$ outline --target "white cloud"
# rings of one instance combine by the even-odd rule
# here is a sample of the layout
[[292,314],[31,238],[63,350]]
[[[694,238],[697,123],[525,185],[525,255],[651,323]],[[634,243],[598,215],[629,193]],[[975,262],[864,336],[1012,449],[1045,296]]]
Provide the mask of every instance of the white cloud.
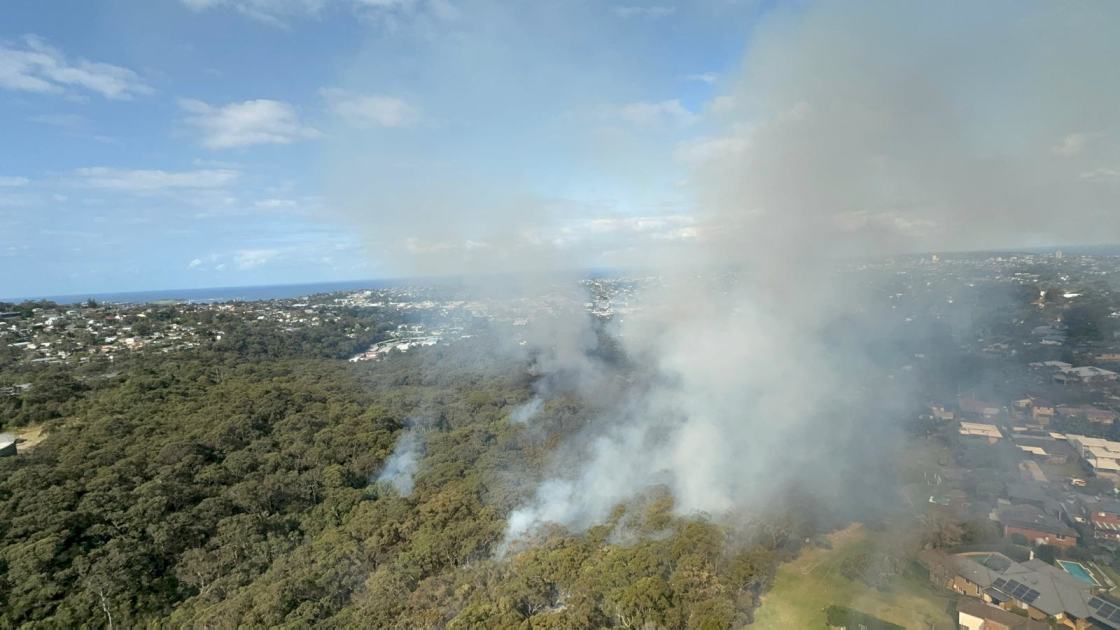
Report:
[[647,18],[651,19],[662,18],[671,15],[676,12],[676,7],[665,5],[660,6],[616,6],[612,8],[612,12],[616,15],[623,18]]
[[0,187],[20,187],[25,186],[30,182],[29,178],[17,176],[0,176]]
[[674,124],[690,124],[696,120],[696,115],[683,106],[679,100],[673,99],[659,102],[636,102],[623,105],[617,109],[617,115],[628,122],[641,126],[652,126],[669,123]]
[[677,146],[674,152],[674,156],[677,161],[685,164],[696,165],[702,164],[712,161],[726,158],[744,153],[748,147],[747,138],[741,135],[730,135],[725,137],[705,138],[685,142]]
[[256,209],[273,211],[294,210],[299,208],[299,203],[291,199],[272,198],[255,201],[253,205]]
[[1097,182],[1114,181],[1120,181],[1120,169],[1104,167],[1100,167],[1090,171],[1084,172],[1079,175],[1080,179]]
[[229,8],[254,19],[280,27],[286,27],[292,18],[305,17],[318,18],[328,7],[343,6],[360,15],[396,14],[422,11],[441,19],[450,19],[458,16],[458,11],[450,0],[187,0],[181,0],[182,4],[191,10],[199,12],[212,9]]
[[713,72],[707,72],[703,73],[691,74],[685,77],[687,80],[694,81],[710,84],[714,84],[718,79],[719,75]]
[[86,125],[86,120],[82,115],[61,113],[59,114],[42,114],[33,116],[28,119],[32,122],[38,123],[71,130],[76,130]]
[[192,269],[199,268],[203,265],[203,261],[199,258],[194,258],[196,259],[191,260],[189,264],[188,263],[188,268]]
[[328,3],[328,0],[182,0],[183,5],[196,12],[225,7],[232,8],[249,17],[278,26],[284,26],[287,19],[301,15],[312,16],[317,16]]
[[385,8],[392,9],[406,7],[416,4],[416,0],[355,0],[355,4],[379,8]]
[[546,233],[541,235],[557,248],[590,248],[598,250],[608,247],[648,247],[656,243],[681,242],[693,240],[699,236],[699,227],[694,216],[683,214],[593,217],[580,219],[569,222],[554,233]]
[[190,114],[185,120],[201,132],[203,146],[213,149],[235,148],[259,144],[286,144],[299,140],[320,137],[319,131],[302,123],[295,108],[290,104],[280,101],[262,99],[237,102],[215,107],[201,101],[190,99],[184,99],[179,102],[182,109]]
[[225,169],[211,169],[173,172],[158,170],[133,170],[102,167],[79,168],[74,172],[83,185],[94,188],[132,192],[152,192],[171,189],[201,189],[220,188],[231,184],[240,176],[237,171]]
[[355,124],[385,127],[401,127],[413,124],[418,118],[418,111],[406,102],[398,98],[381,95],[359,95],[336,89],[327,89],[322,92],[330,103],[331,111]]
[[128,99],[136,95],[152,93],[152,89],[141,81],[136,73],[126,68],[106,63],[94,62],[83,59],[70,60],[60,51],[34,35],[27,35],[15,44],[0,44],[0,88],[18,91],[61,94],[81,90],[91,91],[111,99]]
[[1085,133],[1073,132],[1065,135],[1058,144],[1054,146],[1052,150],[1054,154],[1064,157],[1071,157],[1080,154],[1085,147],[1089,137]]
[[275,249],[243,249],[237,251],[234,255],[234,261],[238,268],[242,270],[252,269],[267,264],[276,258],[281,253]]

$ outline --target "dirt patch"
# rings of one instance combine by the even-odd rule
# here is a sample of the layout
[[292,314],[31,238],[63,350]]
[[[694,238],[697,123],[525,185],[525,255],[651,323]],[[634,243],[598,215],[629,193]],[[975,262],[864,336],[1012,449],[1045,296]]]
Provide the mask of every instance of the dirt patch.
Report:
[[14,431],[17,438],[17,454],[26,452],[34,448],[46,438],[47,434],[45,427],[42,425],[31,425]]

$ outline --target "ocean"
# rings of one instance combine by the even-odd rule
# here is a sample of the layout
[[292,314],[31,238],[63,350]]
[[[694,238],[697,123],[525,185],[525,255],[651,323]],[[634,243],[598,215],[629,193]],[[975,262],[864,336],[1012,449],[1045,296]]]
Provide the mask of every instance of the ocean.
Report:
[[[166,301],[194,303],[209,303],[233,301],[250,301],[299,298],[315,294],[389,288],[406,286],[453,289],[464,286],[464,277],[429,276],[423,277],[343,281],[311,283],[181,289],[102,293],[86,293],[63,295],[44,295],[13,297],[0,297],[0,302],[17,303],[32,300],[47,300],[62,304],[76,304],[92,299],[100,302],[120,304],[139,304]],[[571,272],[585,278],[618,277],[618,270],[597,269]],[[496,286],[502,286],[503,282],[516,274],[489,274],[472,276],[477,283],[481,279],[491,279]],[[557,279],[567,280],[571,277],[568,272],[535,275],[542,282]]]
[[13,298],[0,298],[0,301],[17,303],[26,300],[48,300],[61,304],[76,304],[92,299],[98,302],[136,304],[166,301],[205,303],[233,301],[251,301],[275,299],[291,299],[322,293],[352,291],[400,286],[405,281],[385,280],[358,280],[351,281],[253,286],[182,289],[108,293],[93,293],[66,295],[53,295]]

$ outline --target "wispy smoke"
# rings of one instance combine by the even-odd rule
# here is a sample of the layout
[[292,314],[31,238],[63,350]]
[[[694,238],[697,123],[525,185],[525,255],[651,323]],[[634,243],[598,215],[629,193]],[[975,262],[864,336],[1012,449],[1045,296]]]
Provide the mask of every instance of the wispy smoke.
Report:
[[539,411],[543,404],[543,399],[538,396],[535,396],[523,404],[518,406],[510,413],[510,421],[520,424],[524,424],[530,421]]
[[[618,260],[660,268],[661,282],[646,289],[638,308],[611,328],[632,371],[626,379],[598,357],[600,332],[580,308],[542,319],[527,345],[538,379],[533,398],[510,417],[523,423],[558,390],[595,399],[604,413],[560,449],[537,489],[509,518],[511,540],[546,522],[580,529],[603,520],[616,505],[659,485],[672,491],[677,511],[729,515],[764,509],[795,484],[874,494],[851,479],[883,455],[908,393],[892,385],[888,368],[867,351],[889,328],[904,336],[915,331],[878,326],[864,287],[838,271],[839,261],[898,252],[1111,241],[1120,236],[1120,75],[1113,67],[1120,56],[1120,4],[1012,2],[953,5],[882,2],[823,2],[776,10],[754,27],[741,70],[720,83],[727,89],[689,123],[701,134],[666,150],[616,129],[584,129],[579,113],[630,100],[614,80],[583,72],[593,65],[544,47],[529,60],[507,58],[475,37],[496,40],[493,29],[523,38],[557,19],[552,4],[539,23],[523,24],[486,2],[487,29],[465,29],[437,45],[425,60],[430,71],[461,78],[460,57],[514,76],[543,76],[531,100],[469,100],[493,133],[473,136],[449,159],[424,163],[415,153],[379,154],[357,141],[338,147],[339,198],[376,241],[420,272],[531,271],[582,268]],[[691,196],[687,240],[603,241],[591,229],[573,238],[572,225],[595,226],[586,219],[598,206],[550,199],[526,183],[523,156],[556,157],[595,165],[636,190],[645,189],[634,165],[656,161],[688,170],[679,189]],[[501,127],[504,106],[552,113],[544,132]],[[508,152],[496,171],[454,167],[490,152]],[[531,281],[513,289],[534,295]]]
[[413,427],[409,427],[399,438],[390,457],[386,460],[383,468],[375,481],[389,483],[402,497],[410,496],[414,488],[414,478],[419,468],[420,461],[424,453],[424,445],[423,434]]

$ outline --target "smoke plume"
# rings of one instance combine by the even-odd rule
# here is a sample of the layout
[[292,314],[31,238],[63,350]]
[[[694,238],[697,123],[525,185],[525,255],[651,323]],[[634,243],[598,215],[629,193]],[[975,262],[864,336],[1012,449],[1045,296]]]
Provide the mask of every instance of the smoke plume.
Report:
[[410,427],[399,437],[393,451],[378,475],[375,481],[388,483],[403,497],[411,496],[414,486],[414,478],[419,468],[424,451],[423,435],[414,427]]
[[[1119,217],[1115,212],[1120,179],[1105,183],[1095,174],[1115,163],[1118,81],[1106,68],[1120,47],[1110,33],[1114,6],[990,5],[969,8],[927,7],[915,16],[912,4],[827,2],[772,16],[758,28],[737,83],[724,97],[712,135],[680,149],[695,169],[688,185],[695,191],[705,247],[693,252],[688,274],[667,273],[666,287],[647,296],[642,314],[627,320],[619,333],[628,353],[655,367],[658,385],[635,394],[628,404],[587,432],[580,458],[560,463],[533,498],[510,517],[509,536],[514,539],[540,524],[552,522],[579,529],[604,520],[613,507],[657,484],[671,488],[679,511],[725,515],[769,506],[795,483],[838,484],[844,501],[852,495],[850,472],[862,456],[883,459],[892,442],[884,411],[905,409],[907,392],[894,390],[867,352],[875,338],[830,339],[835,323],[862,310],[869,296],[834,268],[844,259],[932,249],[1018,246],[1116,239]],[[1070,138],[1094,137],[1092,152]],[[875,398],[893,398],[885,409],[876,407]],[[881,450],[857,448],[873,440]]]
[[[519,138],[510,151],[548,161],[550,145],[561,147],[565,157],[602,167],[636,191],[646,184],[631,167],[654,159],[682,170],[689,219],[660,220],[674,230],[632,231],[604,240],[598,227],[641,224],[617,213],[605,223],[588,222],[597,206],[547,198],[517,173],[444,172],[445,160],[423,182],[369,191],[353,173],[355,145],[343,146],[341,202],[387,251],[405,252],[418,272],[567,271],[620,261],[655,270],[660,280],[645,287],[637,309],[614,322],[612,332],[642,377],[636,381],[612,378],[612,368],[594,357],[596,333],[583,310],[549,318],[529,347],[538,376],[533,398],[510,419],[524,423],[556,389],[611,401],[601,416],[560,450],[535,492],[510,516],[508,537],[514,540],[546,522],[578,529],[603,521],[615,506],[656,486],[669,488],[680,513],[705,512],[717,517],[763,510],[793,485],[812,484],[824,493],[871,490],[852,481],[890,447],[891,423],[909,403],[906,387],[893,385],[891,370],[903,359],[885,362],[867,351],[889,327],[879,325],[865,285],[843,270],[855,260],[903,252],[1109,242],[1120,236],[1120,108],[1119,39],[1115,32],[1120,4],[1003,2],[963,5],[829,1],[773,10],[752,27],[741,67],[702,112],[682,122],[695,131],[659,153],[622,132],[579,127],[595,99],[626,98],[600,76],[574,77],[580,61],[542,44],[554,57],[535,68],[565,92],[534,82],[533,106],[554,97],[565,104],[565,116],[547,123],[547,135],[494,127]],[[484,45],[485,58],[504,71],[523,72],[520,62]],[[514,24],[531,34],[540,23],[521,24],[506,14],[486,36]],[[443,44],[433,54],[435,72],[454,67]],[[546,139],[595,137],[594,152],[582,153],[577,143]],[[465,26],[454,46],[468,46],[476,32]],[[485,138],[472,138],[477,152],[492,150]]]

